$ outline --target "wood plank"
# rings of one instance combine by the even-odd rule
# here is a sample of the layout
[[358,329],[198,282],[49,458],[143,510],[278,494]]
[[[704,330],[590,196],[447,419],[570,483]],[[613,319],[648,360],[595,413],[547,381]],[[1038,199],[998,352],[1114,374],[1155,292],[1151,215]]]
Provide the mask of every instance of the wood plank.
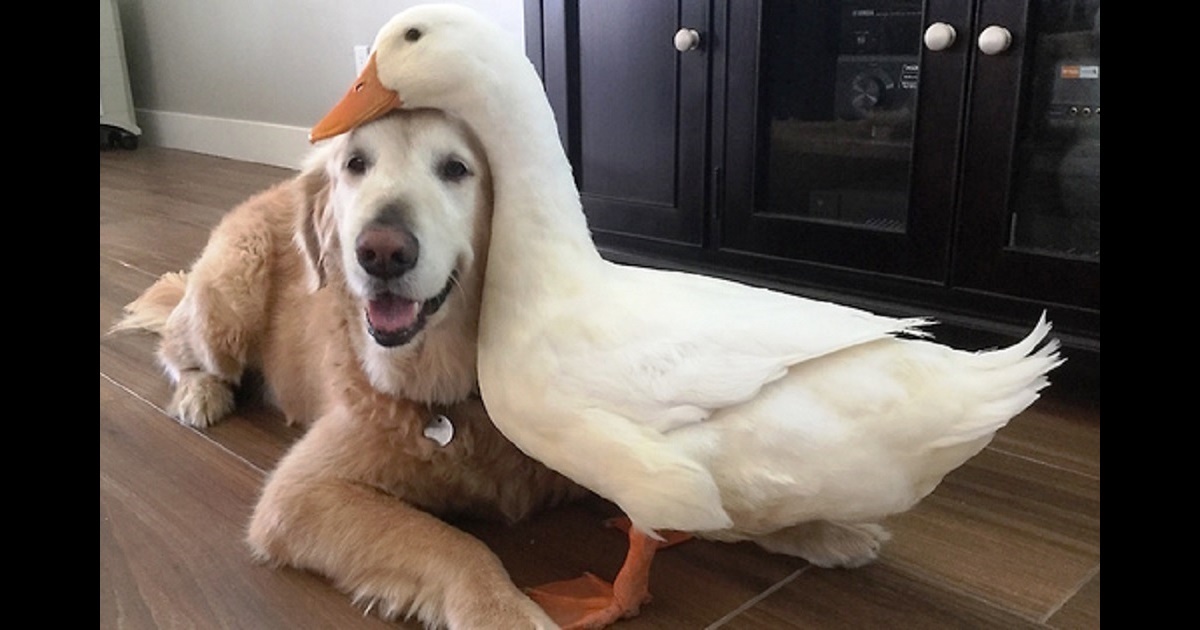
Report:
[[262,472],[193,431],[176,424],[105,377],[100,376],[100,628],[179,628],[190,627],[289,628],[312,627],[345,628],[394,628],[356,610],[345,595],[335,591],[325,580],[311,574],[254,565],[243,543],[244,529],[263,478]]
[[157,336],[139,331],[110,333],[111,327],[120,316],[122,308],[154,280],[154,276],[106,257],[102,252],[100,259],[100,351],[99,360],[100,374],[117,383],[161,410],[166,406],[170,398],[169,382],[156,360]]
[[951,474],[936,491],[914,509],[887,522],[894,536],[882,552],[886,561],[924,581],[940,581],[947,589],[958,590],[1031,619],[1042,619],[1059,606],[1099,564],[1099,480],[988,449]]
[[157,275],[132,267],[105,255],[103,244],[99,261],[100,274],[99,278],[100,296],[100,336],[102,342],[112,326],[121,316],[123,307],[153,282]]
[[1100,475],[1100,402],[1098,397],[1078,397],[1075,392],[1057,392],[1051,384],[1051,390],[1030,408],[1011,421],[1009,425],[999,432],[992,444],[992,448],[1099,479]]
[[948,502],[971,506],[978,512],[987,513],[990,519],[1014,529],[1017,533],[1039,538],[1060,545],[1065,549],[1092,558],[1098,558],[1100,547],[1100,485],[1097,479],[992,449],[986,449],[961,468],[953,472],[935,492],[936,496]]
[[[156,278],[163,273],[184,270],[190,267],[202,250],[210,229],[157,217],[150,217],[133,220],[119,220],[102,223],[99,229],[102,256],[123,265],[144,271]],[[154,234],[149,239],[147,233]]]
[[131,192],[137,194],[164,195],[171,199],[202,205],[217,211],[216,217],[256,192],[296,174],[294,170],[254,163],[244,162],[197,153],[153,147],[146,147],[135,152],[107,152],[100,155],[100,182],[102,191],[115,192]]
[[1101,593],[1100,574],[1098,570],[1096,575],[1092,578],[1049,619],[1047,623],[1050,627],[1063,630],[1090,630],[1100,628],[1100,597]]
[[1020,630],[1040,627],[1036,622],[994,607],[987,603],[944,588],[942,584],[923,581],[885,561],[855,569],[824,569],[810,567],[759,602],[717,627],[730,630],[750,630],[803,628],[809,630],[857,628],[959,628],[977,630]]

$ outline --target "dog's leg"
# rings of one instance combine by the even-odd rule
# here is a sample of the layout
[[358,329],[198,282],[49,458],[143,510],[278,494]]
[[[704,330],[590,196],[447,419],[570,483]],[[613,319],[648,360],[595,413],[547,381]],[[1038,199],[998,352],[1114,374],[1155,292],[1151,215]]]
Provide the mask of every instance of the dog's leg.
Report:
[[279,241],[290,248],[287,231],[281,239],[274,231],[288,228],[290,216],[272,221],[271,195],[280,195],[284,189],[276,188],[232,211],[214,231],[202,254],[187,274],[187,283],[182,298],[166,320],[158,353],[159,359],[176,385],[169,411],[185,424],[200,427],[210,426],[234,410],[234,391],[248,366],[256,341],[264,335],[272,286],[272,269]]
[[168,411],[185,424],[202,428],[217,422],[233,411],[235,404],[234,390],[244,371],[245,357],[245,336],[215,290],[192,282],[184,298],[167,319],[158,350],[158,356],[175,385]]
[[[335,413],[321,417],[286,455],[268,479],[249,526],[247,540],[257,560],[277,565],[288,565],[324,574],[360,604],[388,619],[414,616],[430,627],[471,628],[554,628],[554,622],[512,583],[499,558],[478,539],[370,484],[367,478],[380,474],[376,468],[390,465],[386,454],[371,464],[364,465],[388,438],[367,423],[353,423]],[[361,448],[364,443],[374,442],[374,447]]]

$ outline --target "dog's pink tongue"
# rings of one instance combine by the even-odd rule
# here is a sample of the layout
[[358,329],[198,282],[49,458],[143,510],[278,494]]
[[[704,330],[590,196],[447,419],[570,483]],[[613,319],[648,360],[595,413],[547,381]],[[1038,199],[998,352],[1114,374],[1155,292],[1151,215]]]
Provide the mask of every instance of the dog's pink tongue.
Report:
[[372,300],[368,303],[367,314],[373,329],[382,333],[389,333],[399,331],[411,326],[416,322],[421,306],[420,302],[405,299],[395,295],[388,294]]

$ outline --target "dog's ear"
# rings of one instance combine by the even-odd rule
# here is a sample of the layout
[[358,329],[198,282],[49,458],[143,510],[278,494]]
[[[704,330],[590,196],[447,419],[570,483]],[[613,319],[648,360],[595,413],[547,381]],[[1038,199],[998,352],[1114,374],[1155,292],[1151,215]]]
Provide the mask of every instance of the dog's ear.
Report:
[[298,177],[298,191],[301,196],[294,231],[293,239],[302,254],[306,264],[309,291],[315,291],[325,285],[327,280],[327,271],[326,260],[332,248],[332,242],[335,237],[334,216],[329,206],[331,194],[331,180],[322,163],[310,159]]

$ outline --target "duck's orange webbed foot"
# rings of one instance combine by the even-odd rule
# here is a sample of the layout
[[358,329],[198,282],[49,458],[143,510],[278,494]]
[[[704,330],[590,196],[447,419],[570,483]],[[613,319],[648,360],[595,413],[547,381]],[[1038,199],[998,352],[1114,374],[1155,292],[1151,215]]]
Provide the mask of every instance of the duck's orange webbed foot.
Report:
[[527,590],[527,594],[564,630],[593,630],[608,627],[623,618],[637,616],[641,605],[649,602],[651,598],[648,592],[639,595],[630,593],[625,597],[618,597],[612,584],[590,573],[586,573],[579,578],[551,583]]
[[640,607],[652,599],[648,589],[649,573],[654,553],[665,544],[657,541],[634,529],[628,529],[630,547],[625,561],[612,585],[588,572],[580,578],[547,584],[527,590],[527,594],[537,603],[565,630],[599,629],[609,626],[623,618],[636,616],[640,611]]

